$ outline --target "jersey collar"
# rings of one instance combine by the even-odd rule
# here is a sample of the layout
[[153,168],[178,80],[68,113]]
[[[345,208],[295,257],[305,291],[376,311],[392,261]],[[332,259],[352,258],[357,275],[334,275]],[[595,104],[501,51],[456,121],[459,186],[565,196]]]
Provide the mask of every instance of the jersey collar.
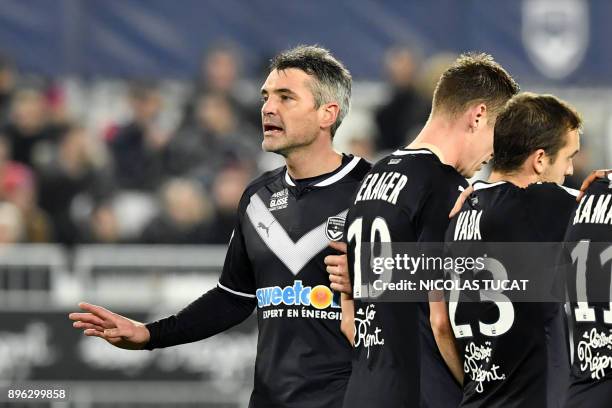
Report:
[[409,155],[426,154],[434,154],[432,151],[426,148],[412,149],[406,148],[402,148],[404,149],[399,149],[392,153],[392,155],[399,156]]
[[[337,182],[343,178],[351,172],[357,165],[362,158],[356,156],[354,158],[338,171],[321,181],[320,181],[313,185],[313,187],[321,187],[328,186]],[[295,182],[291,178],[288,173],[287,169],[285,169],[285,182],[290,186],[296,186]]]
[[507,181],[500,181],[493,183],[489,183],[481,180],[477,180],[472,184],[474,192],[475,191],[490,188],[507,183]]

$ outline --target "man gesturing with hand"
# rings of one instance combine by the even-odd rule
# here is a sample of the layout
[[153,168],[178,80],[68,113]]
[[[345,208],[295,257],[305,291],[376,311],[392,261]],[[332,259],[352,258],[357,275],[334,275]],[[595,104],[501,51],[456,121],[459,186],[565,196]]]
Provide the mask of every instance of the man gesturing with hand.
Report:
[[254,385],[249,408],[333,408],[341,406],[351,370],[351,349],[341,330],[340,296],[329,287],[329,278],[323,259],[333,251],[328,246],[329,240],[342,241],[344,222],[352,197],[371,165],[358,157],[340,154],[333,150],[332,138],[349,110],[351,78],[346,68],[325,49],[311,46],[301,46],[282,53],[273,59],[268,77],[261,89],[262,105],[263,149],[283,156],[287,165],[262,175],[247,187],[239,203],[237,219],[218,285],[176,314],[145,325],[115,314],[103,308],[85,303],[79,304],[85,313],[70,314],[76,328],[85,330],[85,335],[101,337],[114,346],[129,349],[155,349],[198,341],[222,332],[244,321],[256,308],[259,331]]
[[130,350],[138,350],[143,349],[150,339],[150,333],[144,324],[114,313],[100,306],[93,305],[85,302],[80,302],[79,307],[86,312],[69,314],[69,319],[74,320],[73,327],[80,329],[84,329],[85,336],[93,336],[102,338],[111,344],[119,348]]

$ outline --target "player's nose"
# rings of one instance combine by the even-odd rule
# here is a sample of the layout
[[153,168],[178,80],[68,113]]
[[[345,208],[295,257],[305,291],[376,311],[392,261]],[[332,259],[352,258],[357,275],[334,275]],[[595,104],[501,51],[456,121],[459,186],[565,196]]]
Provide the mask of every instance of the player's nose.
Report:
[[273,98],[268,98],[263,104],[261,110],[263,116],[268,116],[273,115],[277,113],[277,105],[273,100]]

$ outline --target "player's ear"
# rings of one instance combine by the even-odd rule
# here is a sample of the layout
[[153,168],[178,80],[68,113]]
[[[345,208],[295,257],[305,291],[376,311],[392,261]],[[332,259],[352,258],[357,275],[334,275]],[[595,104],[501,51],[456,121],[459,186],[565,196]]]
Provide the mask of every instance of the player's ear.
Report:
[[472,132],[476,131],[487,123],[487,108],[484,103],[480,103],[470,107],[468,110],[469,122],[469,127]]
[[331,127],[335,123],[337,118],[339,114],[340,108],[338,103],[332,102],[322,105],[319,109],[319,122],[321,127],[324,128]]
[[546,156],[544,149],[537,149],[530,157],[533,170],[538,175],[542,174],[545,170],[547,165]]

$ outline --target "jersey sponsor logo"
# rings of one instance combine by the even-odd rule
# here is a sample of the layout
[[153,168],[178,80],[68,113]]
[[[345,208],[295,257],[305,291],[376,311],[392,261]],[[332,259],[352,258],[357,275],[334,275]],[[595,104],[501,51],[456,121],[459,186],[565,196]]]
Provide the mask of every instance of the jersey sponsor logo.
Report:
[[597,380],[606,377],[606,369],[609,373],[612,368],[612,357],[611,353],[612,347],[612,329],[608,332],[598,332],[596,328],[593,328],[589,331],[583,332],[582,339],[578,344],[577,349],[577,358],[580,363],[580,368],[583,372],[588,370],[592,379]]
[[338,216],[333,216],[328,218],[326,223],[325,234],[328,239],[332,241],[340,241],[342,237],[345,223],[345,218]]
[[399,163],[403,160],[400,158],[393,158],[389,160],[388,164],[390,165],[394,165]]
[[370,354],[370,349],[373,347],[380,347],[384,346],[385,342],[381,335],[381,328],[375,325],[376,308],[374,304],[370,304],[364,309],[360,308],[356,311],[354,321],[355,326],[354,339],[355,348],[362,347],[366,348],[366,358],[369,358]]
[[[256,227],[261,229],[266,232],[266,236],[269,237],[269,229],[271,225],[271,224],[267,226],[262,222],[258,222],[258,223]],[[275,221],[271,222],[274,223]]]
[[308,286],[303,286],[302,280],[296,280],[293,285],[284,287],[276,286],[260,288],[256,290],[256,296],[259,308],[282,305],[291,306],[311,306],[317,309],[325,309],[331,306],[333,308],[340,308],[335,295],[329,287],[322,285],[318,285],[314,287]]
[[490,341],[485,341],[484,345],[479,345],[472,341],[466,345],[464,353],[464,371],[469,377],[473,381],[477,384],[475,388],[476,392],[483,393],[485,384],[495,381],[501,381],[506,379],[506,375],[498,372],[500,366],[493,362],[493,351]]
[[270,198],[270,202],[268,207],[270,211],[274,211],[283,209],[287,208],[289,196],[287,188],[273,194]]

